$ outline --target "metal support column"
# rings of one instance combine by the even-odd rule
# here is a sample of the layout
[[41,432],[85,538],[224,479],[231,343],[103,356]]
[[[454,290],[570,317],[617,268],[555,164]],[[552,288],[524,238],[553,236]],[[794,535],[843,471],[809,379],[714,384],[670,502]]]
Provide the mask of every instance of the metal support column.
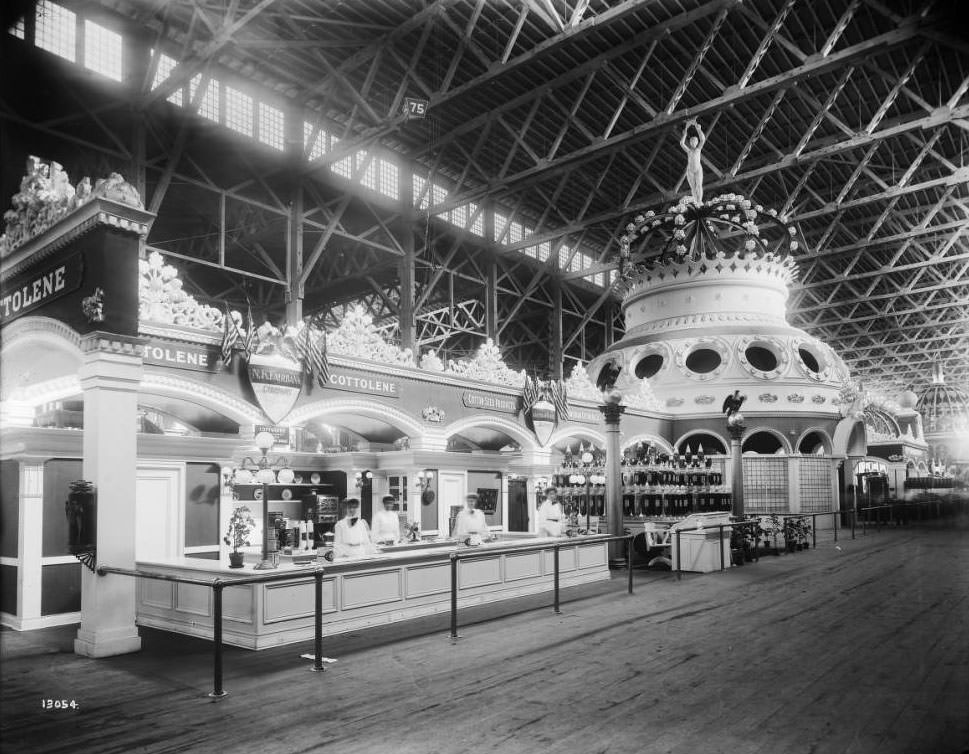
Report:
[[[626,408],[619,403],[621,397],[617,391],[606,396],[606,403],[598,407],[605,417],[606,431],[606,506],[609,534],[615,536],[622,536],[624,532],[621,499],[621,481],[620,460],[621,456],[620,427],[620,419]],[[611,541],[609,547],[610,566],[620,567],[626,558],[620,541]]]

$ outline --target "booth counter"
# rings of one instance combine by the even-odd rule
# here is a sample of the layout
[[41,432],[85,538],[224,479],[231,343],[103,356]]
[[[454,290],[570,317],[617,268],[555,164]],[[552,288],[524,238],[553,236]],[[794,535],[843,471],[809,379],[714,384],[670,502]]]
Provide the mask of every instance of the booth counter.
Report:
[[[330,635],[448,611],[450,607],[450,556],[458,544],[424,546],[416,544],[370,558],[338,560],[324,565],[323,594],[323,634]],[[517,538],[484,544],[475,548],[460,547],[464,555],[458,562],[458,607],[464,607],[494,602],[553,589],[554,545],[560,545],[560,586],[564,587],[609,579],[607,542],[544,538]],[[313,566],[305,567],[283,561],[274,573],[292,572],[293,580],[226,587],[223,594],[223,636],[226,643],[255,650],[313,639],[314,631],[314,589]],[[213,627],[213,599],[211,587],[139,578],[136,597],[138,625],[211,639]],[[254,574],[251,568],[231,569],[221,562],[184,558],[158,562],[138,562],[137,569],[190,579],[231,579]],[[521,553],[506,551],[521,548]]]

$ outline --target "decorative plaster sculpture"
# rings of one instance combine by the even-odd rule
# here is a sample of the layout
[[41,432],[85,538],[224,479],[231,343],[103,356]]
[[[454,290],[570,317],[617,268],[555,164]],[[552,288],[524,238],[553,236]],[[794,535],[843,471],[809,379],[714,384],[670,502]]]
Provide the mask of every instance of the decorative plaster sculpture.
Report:
[[[686,177],[691,190],[692,198],[696,204],[702,204],[703,182],[703,172],[700,152],[705,142],[705,136],[696,118],[690,120],[685,124],[680,143],[687,155],[687,162]],[[696,135],[688,136],[690,125],[694,127]]]
[[472,358],[449,363],[446,372],[455,375],[471,379],[519,388],[524,385],[526,376],[525,371],[517,372],[510,369],[505,363],[498,348],[490,338],[478,348],[478,350]]

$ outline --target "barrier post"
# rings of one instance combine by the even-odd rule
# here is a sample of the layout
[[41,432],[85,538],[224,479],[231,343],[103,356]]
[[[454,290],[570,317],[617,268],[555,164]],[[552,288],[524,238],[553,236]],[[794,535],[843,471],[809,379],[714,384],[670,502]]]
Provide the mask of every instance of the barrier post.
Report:
[[325,670],[322,659],[322,613],[323,569],[318,567],[314,573],[315,583],[315,632],[314,663],[312,670],[318,672],[322,672]]
[[450,553],[451,594],[450,636],[452,640],[458,639],[457,626],[457,572],[458,558],[457,553]]
[[681,531],[678,527],[676,530],[676,576],[677,580],[681,580],[681,572],[680,568],[681,562],[681,549],[680,545],[681,541],[680,534]]
[[723,533],[724,525],[718,525],[719,543],[721,572],[725,570],[725,562],[723,548]]
[[554,584],[553,592],[554,596],[554,613],[559,614],[560,610],[559,581],[559,568],[560,548],[560,544],[555,544],[553,550]]
[[817,514],[812,514],[812,544],[814,549],[818,548],[817,547]]
[[851,510],[850,516],[851,532],[851,536],[852,540],[855,540],[855,531],[856,527],[855,520],[855,511]]
[[213,631],[214,656],[213,679],[213,691],[208,695],[213,698],[223,698],[226,694],[223,688],[223,651],[222,632],[223,594],[224,582],[217,578],[212,582],[213,596],[213,616],[214,620]]
[[628,579],[627,590],[629,594],[633,594],[633,569],[632,571],[633,556],[632,535],[630,535],[626,542],[627,555],[626,560]]
[[839,524],[838,517],[838,513],[833,514],[833,524],[834,538],[834,542],[838,542],[838,530]]

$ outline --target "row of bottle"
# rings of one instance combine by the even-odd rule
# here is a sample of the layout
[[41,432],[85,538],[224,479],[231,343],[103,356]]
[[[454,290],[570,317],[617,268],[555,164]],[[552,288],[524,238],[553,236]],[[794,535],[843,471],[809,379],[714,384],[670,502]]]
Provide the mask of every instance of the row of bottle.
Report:
[[[626,470],[622,471],[622,483],[624,487],[652,487],[661,486],[700,487],[719,486],[724,484],[723,473],[718,470],[705,470],[643,469],[638,471]],[[584,486],[592,475],[582,475],[581,481],[576,480],[576,475],[561,472],[552,475],[552,486],[561,491]]]
[[696,495],[684,494],[663,495],[653,494],[640,495],[624,494],[622,498],[623,516],[628,517],[641,516],[645,517],[662,516],[683,517],[692,513],[731,510],[731,497],[729,493],[705,493]]

